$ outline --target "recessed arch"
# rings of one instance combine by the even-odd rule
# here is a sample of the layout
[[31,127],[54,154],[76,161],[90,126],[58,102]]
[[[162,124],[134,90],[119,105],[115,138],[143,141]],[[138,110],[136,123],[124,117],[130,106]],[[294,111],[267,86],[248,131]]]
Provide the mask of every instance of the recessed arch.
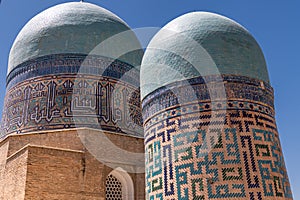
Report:
[[[106,178],[106,193],[107,191],[107,184],[109,180],[113,180],[115,177],[114,183],[116,188],[115,189],[117,192],[119,189],[119,182],[121,185],[122,200],[134,200],[134,187],[132,179],[128,173],[120,167],[115,169],[111,172],[110,172]],[[106,198],[107,200],[107,197]]]

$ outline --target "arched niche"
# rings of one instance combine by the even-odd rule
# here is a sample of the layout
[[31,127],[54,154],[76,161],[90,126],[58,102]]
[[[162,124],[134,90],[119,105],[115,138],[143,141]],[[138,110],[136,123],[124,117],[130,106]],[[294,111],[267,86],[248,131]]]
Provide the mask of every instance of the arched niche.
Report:
[[[122,196],[122,200],[134,200],[134,187],[132,179],[128,173],[124,170],[121,168],[117,168],[110,172],[106,178],[106,193],[108,189],[107,186],[108,179],[113,180],[112,176],[113,177],[117,179],[117,181],[114,181],[116,189],[115,189],[117,192],[119,185],[120,182],[121,184]],[[106,199],[108,199],[107,196]],[[111,184],[110,185],[111,187]]]

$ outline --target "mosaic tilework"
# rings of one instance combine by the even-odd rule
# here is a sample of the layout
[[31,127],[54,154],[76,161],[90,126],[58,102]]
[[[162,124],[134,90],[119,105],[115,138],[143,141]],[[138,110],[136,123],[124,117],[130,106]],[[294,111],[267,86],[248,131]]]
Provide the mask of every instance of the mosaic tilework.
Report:
[[[100,64],[99,57],[93,63],[91,59],[83,63],[90,63],[86,69],[93,67],[98,67],[99,71],[104,71],[105,76],[97,75],[89,71],[76,76],[76,71],[72,74],[64,74],[65,71],[59,71],[55,74],[48,75],[46,70],[46,75],[37,75],[37,77],[29,78],[30,73],[34,74],[41,70],[35,71],[35,68],[15,76],[11,81],[18,80],[11,88],[7,90],[2,120],[2,128],[6,134],[13,133],[24,133],[33,131],[79,127],[88,127],[123,133],[135,136],[142,137],[142,119],[140,107],[140,95],[138,87],[122,80],[117,80],[121,75],[105,73],[113,69],[102,69]],[[58,60],[55,62],[51,59],[55,59],[58,57],[63,58],[67,55],[55,55],[46,58],[52,60],[48,62],[55,66],[49,66],[69,70],[70,68]],[[37,63],[46,63],[45,58],[39,58],[35,65],[32,60],[29,66],[40,65]],[[128,75],[132,78],[137,77],[139,72],[135,71]],[[25,80],[17,79],[23,76],[28,78]],[[77,56],[75,60],[66,62],[71,63],[76,62]]]
[[[166,108],[174,106],[190,104],[191,100],[195,100],[199,102],[199,104],[209,101],[210,103],[210,95],[206,83],[215,83],[213,82],[219,78],[215,76],[210,76],[205,78],[205,80],[201,77],[199,77],[180,82],[176,82],[168,85],[167,87],[163,87],[156,91],[150,94],[143,100],[142,105],[143,110],[147,110],[147,112],[144,111],[143,114],[144,121],[147,121],[148,118],[158,112],[162,111]],[[267,84],[263,82],[253,79],[241,76],[235,76],[223,75],[222,78],[226,84],[225,91],[227,98],[232,100],[237,99],[240,101],[245,101],[244,105],[248,105],[252,108],[251,101],[259,102],[262,106],[258,109],[263,109],[271,114],[274,112],[272,108],[274,107],[273,102],[273,89]],[[221,89],[217,86],[213,86],[216,92]],[[224,109],[224,105],[223,105],[221,109]],[[160,99],[155,97],[160,96]],[[271,108],[268,108],[263,105],[265,105]]]
[[[207,88],[201,85],[200,79],[188,80],[199,94],[196,100],[187,102],[194,97],[186,97],[186,101],[179,102],[174,94],[179,94],[173,86],[180,86],[178,90],[189,91],[184,87],[191,87],[184,83],[175,83],[171,86],[162,88],[146,97],[143,103],[143,109],[145,140],[146,168],[146,199],[168,199],[172,200],[179,199],[185,200],[196,199],[242,199],[253,200],[276,199],[293,199],[285,167],[274,116],[272,89],[268,84],[243,77],[228,76],[224,82],[227,97],[227,101],[210,101],[208,97],[199,95],[207,93]],[[261,95],[265,95],[263,101]],[[255,88],[253,83],[257,83]]]
[[111,77],[117,79],[121,78],[127,82],[139,87],[139,72],[130,65],[115,59],[95,55],[73,54],[54,54],[50,55],[44,56],[24,62],[16,67],[8,74],[7,79],[7,89],[9,89],[15,84],[28,79],[40,76],[48,75],[65,74],[76,74],[79,72],[83,74],[88,74]]

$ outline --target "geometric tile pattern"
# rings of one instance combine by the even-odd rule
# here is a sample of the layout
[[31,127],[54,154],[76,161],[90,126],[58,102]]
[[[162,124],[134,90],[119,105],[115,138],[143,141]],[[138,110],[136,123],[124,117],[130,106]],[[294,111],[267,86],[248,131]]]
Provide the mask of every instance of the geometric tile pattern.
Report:
[[[143,101],[143,116],[149,117],[144,119],[146,166],[146,199],[183,199],[248,199],[253,200],[276,199],[292,199],[292,195],[281,149],[274,116],[274,111],[273,107],[260,101],[240,99],[233,96],[225,101],[210,102],[202,99],[184,104],[169,103],[170,107],[166,106],[160,111],[156,110],[158,106],[148,106]],[[146,102],[159,101],[168,101],[165,96],[156,91],[156,95],[146,97]],[[239,84],[246,89],[251,80],[244,82],[247,78],[243,77]],[[227,81],[224,85],[227,93],[230,92],[231,83]],[[264,83],[258,86],[260,90],[269,90]],[[212,104],[219,105],[216,110],[212,110]],[[167,92],[167,88],[162,88],[163,93]],[[154,113],[150,117],[147,112]],[[235,82],[239,79],[235,77]],[[173,98],[169,100],[175,102]]]
[[[183,81],[174,82],[153,92],[143,99],[142,106],[143,110],[148,110],[143,112],[144,121],[148,120],[151,115],[152,117],[155,113],[163,111],[166,108],[179,105],[184,106],[188,106],[192,102],[196,101],[200,104],[204,104],[206,102],[211,102],[210,94],[206,84],[213,82],[216,80],[220,79],[220,76],[208,76],[204,78],[200,77],[194,78]],[[273,109],[268,109],[274,107],[273,90],[270,85],[256,79],[239,76],[229,75],[221,75],[226,87],[222,88],[217,88],[220,86],[213,85],[214,91],[224,89],[226,94],[227,99],[233,100],[236,99],[244,102],[244,106],[248,106],[249,109],[253,110],[251,102],[255,102],[259,103],[258,110],[264,112],[270,112],[269,114],[275,114],[271,113]],[[202,106],[200,111],[210,109]],[[228,107],[234,107],[234,104],[229,104]],[[216,106],[221,106],[220,102],[212,102],[219,104]],[[157,98],[158,95],[161,98]],[[220,98],[224,98],[222,95]]]
[[[78,56],[74,58],[69,56],[66,62],[74,67],[74,73],[72,73],[72,67],[64,64],[60,59],[55,62],[52,59],[58,59],[58,55],[47,58],[40,58],[25,65],[33,75],[32,70],[36,70],[35,73],[43,73],[39,68],[30,68],[36,63],[50,67],[70,71],[69,74],[64,71],[56,71],[52,69],[51,73],[29,78],[29,72],[25,71],[21,74],[16,74],[14,78],[21,82],[16,82],[7,90],[5,100],[2,122],[2,128],[5,134],[16,133],[24,133],[33,131],[81,127],[87,127],[128,134],[141,137],[143,133],[142,130],[142,119],[140,105],[140,99],[138,87],[117,78],[122,78],[121,73],[125,73],[127,69],[123,72],[120,65],[120,74],[108,72],[117,66],[111,66],[106,69],[102,69],[100,58],[75,63]],[[85,71],[78,75],[75,69],[77,65],[83,64]],[[99,73],[102,72],[103,76],[92,73],[89,69],[96,64]],[[139,75],[134,72],[126,76],[134,78]],[[23,76],[28,78],[25,81],[19,78]],[[45,60],[50,59],[48,63]],[[61,54],[59,58],[63,57]]]
[[121,79],[136,86],[139,86],[139,71],[134,69],[134,67],[117,59],[113,59],[106,57],[95,55],[75,54],[68,53],[64,54],[54,54],[43,56],[33,59],[24,62],[17,66],[8,74],[7,79],[7,89],[9,89],[15,84],[28,79],[46,75],[67,74],[75,74],[80,73],[96,75],[118,79],[123,78]]

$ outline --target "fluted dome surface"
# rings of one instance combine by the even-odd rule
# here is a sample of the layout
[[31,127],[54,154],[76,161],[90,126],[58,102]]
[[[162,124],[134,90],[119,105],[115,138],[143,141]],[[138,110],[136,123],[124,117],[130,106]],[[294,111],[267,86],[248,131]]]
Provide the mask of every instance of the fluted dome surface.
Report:
[[[127,24],[117,16],[109,11],[93,4],[82,2],[71,2],[58,5],[50,8],[37,15],[28,22],[19,33],[11,49],[9,59],[8,70],[8,74],[16,67],[20,64],[26,61],[34,58],[53,54],[70,53],[89,54],[94,47],[110,37],[121,32],[130,30]],[[139,64],[141,57],[132,54],[123,57],[123,61],[133,65]],[[133,32],[129,42],[139,44]]]
[[151,41],[147,49],[143,58],[141,70],[141,93],[142,98],[160,87],[176,81],[187,79],[199,76],[213,75],[219,73],[221,74],[246,76],[264,81],[268,83],[269,79],[265,60],[261,49],[256,41],[247,30],[237,23],[232,20],[217,14],[205,12],[192,12],[179,17],[169,23],[159,31]]

